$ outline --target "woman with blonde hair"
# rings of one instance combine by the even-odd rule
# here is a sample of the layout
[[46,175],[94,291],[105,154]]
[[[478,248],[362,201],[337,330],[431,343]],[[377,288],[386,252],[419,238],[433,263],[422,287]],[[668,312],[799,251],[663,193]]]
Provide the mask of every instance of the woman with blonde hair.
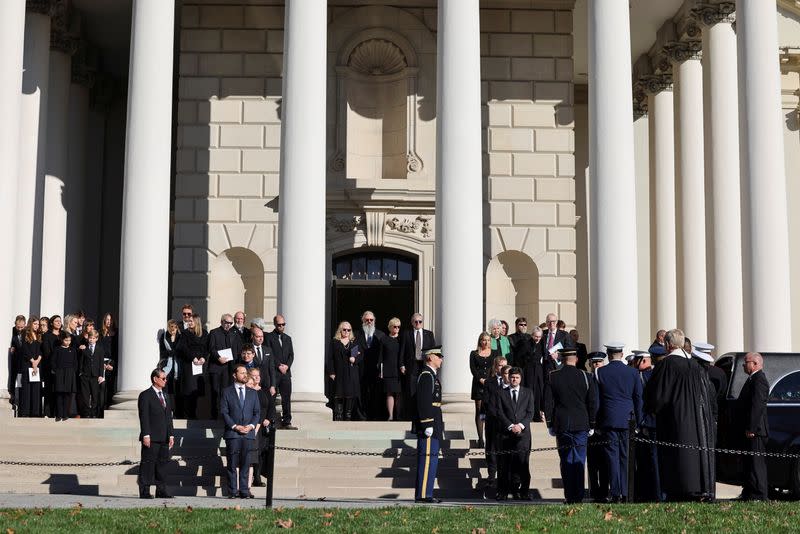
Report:
[[472,376],[471,398],[475,404],[475,421],[478,438],[478,447],[484,447],[484,439],[483,432],[484,423],[481,417],[482,405],[484,394],[484,383],[490,376],[492,372],[492,363],[495,357],[502,356],[500,351],[491,347],[491,337],[488,332],[482,332],[478,338],[476,350],[471,351],[469,358],[470,369]]
[[326,373],[334,383],[334,420],[351,421],[356,398],[360,396],[360,364],[363,360],[363,355],[353,333],[352,328],[349,322],[343,321],[339,325],[330,346],[329,356],[327,360]]
[[[183,399],[183,408],[187,419],[197,419],[197,401],[205,392],[205,383],[207,379],[208,339],[208,334],[202,326],[202,317],[195,313],[190,317],[186,319],[186,327],[179,339],[176,349],[176,357],[179,362],[179,388],[180,394]],[[201,373],[195,374],[194,369],[201,369]]]
[[388,415],[388,420],[391,421],[395,419],[394,414],[395,398],[401,391],[400,377],[404,374],[405,368],[402,363],[400,356],[399,334],[401,323],[399,318],[394,317],[388,321],[388,335],[380,338],[381,346],[378,363],[379,371],[379,377],[383,382],[383,388],[386,395],[386,404]]

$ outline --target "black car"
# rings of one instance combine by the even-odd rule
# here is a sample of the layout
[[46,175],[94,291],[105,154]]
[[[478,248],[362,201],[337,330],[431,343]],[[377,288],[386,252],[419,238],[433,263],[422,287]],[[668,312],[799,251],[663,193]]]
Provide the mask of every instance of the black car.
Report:
[[[764,371],[770,386],[767,408],[769,431],[767,452],[800,454],[800,353],[761,353],[764,361]],[[743,386],[748,377],[742,365],[746,353],[728,353],[718,358],[715,365],[724,370],[728,378],[727,394],[719,407],[717,448],[742,449],[743,438],[734,429],[742,427],[734,423],[741,415],[736,413],[736,401]],[[795,498],[800,498],[800,459],[767,457],[768,481],[773,494],[787,490]],[[743,485],[743,464],[741,455],[725,453],[716,453],[716,475],[719,482],[734,485]]]

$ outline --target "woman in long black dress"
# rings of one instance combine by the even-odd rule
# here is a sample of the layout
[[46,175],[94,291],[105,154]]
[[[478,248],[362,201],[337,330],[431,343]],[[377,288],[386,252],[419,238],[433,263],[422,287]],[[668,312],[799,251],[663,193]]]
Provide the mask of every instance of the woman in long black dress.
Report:
[[395,317],[388,322],[388,329],[389,335],[381,338],[382,345],[379,358],[379,367],[380,377],[383,381],[384,391],[386,395],[386,404],[389,421],[395,420],[394,413],[395,400],[397,394],[401,393],[401,385],[400,381],[401,371],[401,365],[399,341],[399,332],[401,324],[401,320]]
[[359,365],[363,359],[363,355],[354,337],[350,323],[346,322],[340,322],[330,348],[326,374],[334,381],[334,420],[351,420],[355,400],[360,394],[360,369]]
[[[183,408],[187,419],[197,419],[197,405],[198,399],[205,394],[205,383],[207,375],[208,341],[208,333],[202,327],[202,320],[199,314],[194,314],[188,319],[186,328],[179,339],[176,349],[176,355],[179,362],[179,384],[180,394],[183,400]],[[194,375],[194,368],[201,369],[200,373]]]
[[44,399],[44,415],[47,417],[55,417],[55,396],[53,388],[52,362],[55,350],[60,344],[60,340],[63,323],[60,315],[52,315],[49,321],[49,330],[41,334],[42,352],[43,359],[40,365],[45,381],[42,387],[42,392]]
[[61,332],[60,344],[53,352],[51,372],[56,403],[55,412],[56,421],[63,421],[67,419],[72,405],[72,400],[77,390],[77,375],[78,362],[76,349],[71,346],[74,337],[69,332]]
[[[42,361],[41,344],[39,333],[39,320],[35,317],[31,317],[25,330],[18,366],[22,375],[21,379],[22,385],[19,403],[18,417],[41,417],[41,386],[42,376],[40,366]],[[31,381],[32,375],[39,378],[35,381]]]
[[489,378],[492,370],[492,363],[495,356],[501,356],[501,350],[491,348],[491,336],[486,332],[482,332],[479,336],[476,350],[471,351],[469,358],[470,371],[473,377],[471,391],[471,398],[475,403],[475,421],[478,438],[478,447],[484,447],[483,428],[483,421],[481,418],[481,407],[484,394],[484,381]]
[[110,406],[113,396],[116,391],[116,383],[117,371],[119,363],[118,358],[118,329],[114,318],[111,313],[106,312],[103,316],[100,326],[101,341],[108,361],[104,363],[105,376],[106,380],[101,386],[101,395],[104,400],[105,407]]

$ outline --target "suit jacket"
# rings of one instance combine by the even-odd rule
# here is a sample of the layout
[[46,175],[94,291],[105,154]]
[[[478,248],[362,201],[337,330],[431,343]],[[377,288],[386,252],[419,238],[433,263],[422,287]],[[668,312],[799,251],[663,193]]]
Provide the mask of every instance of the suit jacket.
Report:
[[234,359],[240,356],[242,349],[242,344],[241,337],[233,327],[226,332],[221,326],[210,331],[208,335],[208,347],[209,355],[208,364],[209,373],[214,374],[225,374],[229,376],[233,373],[233,360],[222,365],[219,361],[219,350],[230,348]]
[[[553,345],[554,346],[561,343],[564,348],[574,348],[574,342],[571,336],[566,331],[560,330],[556,330]],[[549,336],[550,334],[549,330],[545,330],[542,338],[539,343],[540,347],[540,353],[543,357],[549,357],[549,353],[547,349]]]
[[743,386],[738,398],[737,404],[740,420],[745,432],[753,432],[756,436],[765,437],[769,434],[766,406],[769,392],[769,383],[762,369],[751,375]]
[[[253,347],[256,353],[256,357],[254,361],[261,370],[261,384],[262,388],[267,388],[276,386],[277,382],[276,383],[277,364],[270,345],[265,341],[263,345]],[[261,360],[257,357],[260,348],[261,356]]]
[[565,365],[560,369],[553,372],[548,383],[545,388],[545,412],[547,425],[557,433],[587,431],[595,426],[597,409],[596,400],[595,381],[585,372],[572,365]]
[[[530,443],[531,435],[531,430],[530,426],[534,416],[534,397],[533,393],[530,389],[520,386],[516,405],[513,403],[511,391],[511,387],[498,392],[498,397],[495,402],[495,410],[499,424],[499,429],[506,438],[513,437],[525,442]],[[520,435],[516,435],[508,430],[509,425],[520,423],[524,425],[524,430]]]
[[376,329],[370,345],[367,344],[367,338],[363,330],[356,333],[356,341],[360,347],[364,359],[362,375],[373,378],[378,376],[378,363],[382,360],[381,355],[383,346],[382,339],[386,334]]
[[79,375],[86,377],[98,377],[103,376],[103,366],[104,358],[107,357],[104,347],[98,340],[94,348],[94,352],[92,353],[88,344],[85,349],[79,351]]
[[[293,363],[294,357],[292,338],[288,335],[284,333],[279,341],[277,330],[273,331],[265,335],[265,343],[270,345],[275,361],[276,370],[278,365],[285,363],[289,368],[284,376],[291,377],[291,368]],[[279,370],[275,376],[278,377]]]
[[600,404],[597,422],[598,428],[613,429],[628,429],[630,419],[634,416],[637,427],[642,419],[643,400],[642,395],[643,388],[639,372],[633,368],[628,366],[622,360],[613,360],[608,364],[595,370],[595,375],[598,385]]
[[167,443],[170,437],[174,436],[172,408],[168,395],[162,391],[166,407],[162,407],[159,399],[154,389],[151,387],[141,392],[138,398],[138,412],[140,424],[140,431],[139,440],[142,441],[145,436],[150,436],[151,441],[157,443]]
[[[400,348],[402,363],[407,369],[407,374],[415,372],[415,364],[416,360],[415,355],[415,329],[409,329],[402,332],[400,342]],[[433,332],[424,328],[422,331],[422,352],[437,345]],[[424,355],[422,360],[424,363]]]
[[[242,406],[238,397],[235,384],[234,384],[223,389],[222,396],[220,403],[220,412],[225,423],[224,439],[255,439],[255,426],[261,422],[261,409],[257,391],[244,387],[245,393],[244,405]],[[253,425],[253,429],[244,435],[232,429],[236,425],[243,425],[241,426]]]

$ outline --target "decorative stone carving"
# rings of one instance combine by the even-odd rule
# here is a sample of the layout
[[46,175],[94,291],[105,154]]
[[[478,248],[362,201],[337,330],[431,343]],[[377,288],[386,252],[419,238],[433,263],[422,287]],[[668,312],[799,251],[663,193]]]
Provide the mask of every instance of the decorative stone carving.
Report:
[[648,114],[648,95],[640,78],[633,85],[633,115],[634,121]]
[[393,43],[384,39],[371,39],[363,42],[354,48],[349,57],[348,66],[359,73],[371,76],[379,76],[399,73],[407,67],[407,61],[401,49]]
[[395,216],[386,221],[386,226],[390,229],[396,232],[408,234],[418,234],[424,238],[429,238],[433,236],[432,216],[424,215],[420,215],[412,219],[409,217],[402,218]]
[[690,40],[686,41],[674,42],[666,46],[671,60],[678,63],[693,59],[699,60],[702,56],[702,41],[698,40]]
[[386,212],[382,211],[366,211],[366,231],[367,245],[379,247],[384,245],[384,239],[386,224]]
[[656,94],[666,90],[671,90],[673,82],[672,75],[668,73],[664,73],[662,74],[653,74],[644,76],[640,78],[640,83],[642,84],[644,91],[648,94]]
[[362,215],[355,215],[348,217],[334,216],[328,217],[327,221],[329,229],[333,231],[343,233],[356,232],[362,224]]
[[730,2],[724,1],[713,3],[701,3],[694,7],[692,11],[693,15],[697,21],[706,26],[712,26],[719,23],[735,23],[735,2]]

